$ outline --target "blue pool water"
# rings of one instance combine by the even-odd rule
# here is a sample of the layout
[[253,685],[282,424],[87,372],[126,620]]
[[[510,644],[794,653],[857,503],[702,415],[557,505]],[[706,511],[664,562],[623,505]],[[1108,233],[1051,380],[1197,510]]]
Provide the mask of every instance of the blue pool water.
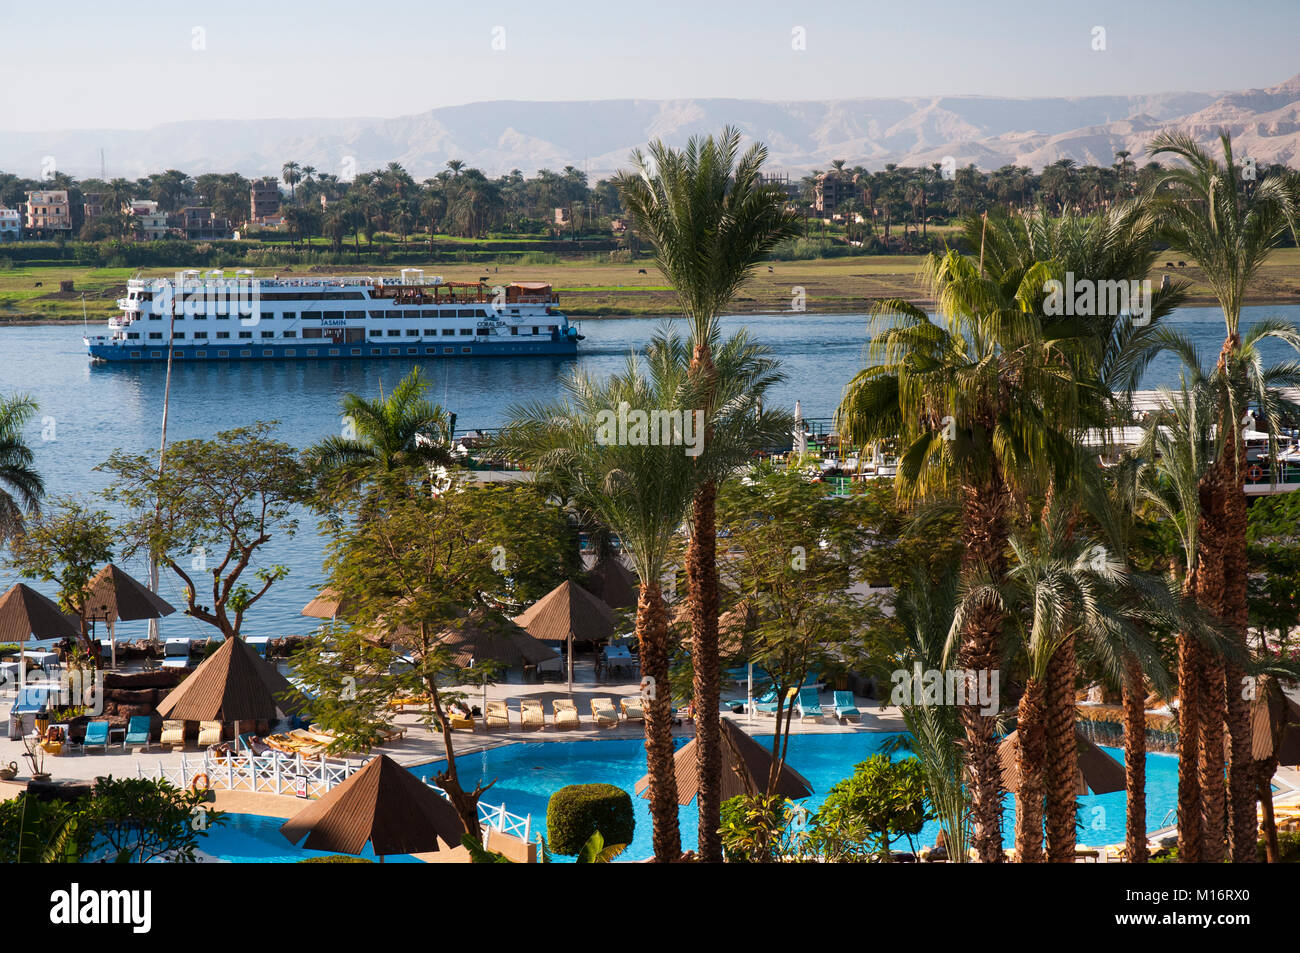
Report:
[[[481,799],[492,806],[504,803],[511,813],[532,816],[532,834],[545,834],[546,809],[551,793],[567,784],[600,782],[613,784],[630,792],[647,770],[643,741],[633,739],[513,744],[456,758],[462,784],[469,788],[478,780],[497,780]],[[790,740],[789,763],[810,782],[815,794],[803,803],[815,811],[832,785],[852,773],[853,765],[887,749],[898,735],[887,733],[795,735]],[[231,813],[226,824],[212,829],[199,845],[203,851],[233,862],[286,863],[325,853],[294,848],[278,832],[282,819]],[[1096,846],[1124,840],[1125,794],[1121,792],[1080,798],[1078,843]],[[1154,832],[1176,802],[1177,760],[1172,754],[1147,754],[1147,829]],[[640,860],[652,856],[650,815],[647,800],[633,795],[636,834],[623,860]],[[698,815],[694,804],[678,808],[683,849],[693,849],[697,842]],[[1014,799],[1008,794],[1003,839],[1009,848],[1014,842]],[[916,847],[935,843],[939,823],[929,822],[917,839]],[[435,763],[412,769],[420,777],[429,777],[442,765]],[[1110,756],[1123,763],[1122,749],[1104,748]],[[414,857],[387,857],[385,862],[414,862]],[[904,752],[892,752],[894,760],[909,756]],[[758,736],[760,741],[770,744],[771,736]],[[909,849],[904,839],[896,849]]]
[[[295,863],[310,857],[329,856],[332,852],[302,849],[292,845],[279,831],[285,819],[251,814],[227,813],[223,823],[210,828],[206,835],[200,838],[198,849],[226,861],[237,863]],[[389,855],[384,858],[384,863],[416,863],[421,862],[408,855]],[[373,860],[375,856],[368,843],[360,856]]]
[[[632,793],[636,782],[647,772],[644,745],[640,740],[601,740],[593,741],[514,744],[456,758],[462,784],[468,787],[478,779],[498,781],[482,798],[491,805],[503,803],[515,814],[532,816],[533,832],[545,834],[546,809],[551,793],[566,784],[600,782],[611,783]],[[791,736],[788,762],[810,782],[815,794],[803,803],[811,810],[817,809],[831,785],[851,774],[855,764],[888,748],[897,735],[875,732]],[[1125,834],[1125,792],[1081,798],[1079,843],[1093,846],[1123,841]],[[1174,755],[1147,754],[1147,827],[1151,832],[1159,828],[1169,810],[1176,805],[1177,761]],[[647,800],[633,795],[637,832],[623,859],[639,860],[652,856],[650,815]],[[683,849],[693,849],[697,842],[698,815],[694,804],[678,808]],[[1009,794],[1004,822],[1005,843],[1009,848],[1014,842],[1014,799]],[[930,821],[917,839],[917,847],[934,843],[940,826]],[[427,777],[441,764],[414,768],[416,773]],[[1105,748],[1108,755],[1123,763],[1122,749]],[[898,751],[890,756],[896,760],[910,755]],[[771,736],[758,736],[759,741],[770,745]],[[905,840],[897,846],[906,850]]]

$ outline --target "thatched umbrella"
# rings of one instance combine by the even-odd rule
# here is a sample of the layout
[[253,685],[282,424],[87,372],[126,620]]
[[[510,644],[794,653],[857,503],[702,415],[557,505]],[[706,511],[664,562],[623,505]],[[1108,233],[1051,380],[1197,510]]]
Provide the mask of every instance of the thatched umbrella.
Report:
[[614,635],[615,617],[609,605],[586,590],[567,580],[513,619],[535,638],[544,641],[568,643],[568,691],[572,693],[573,671],[573,645],[576,640],[600,641]]
[[56,603],[23,583],[15,583],[0,599],[0,642],[16,642],[20,644],[19,673],[20,681],[25,680],[25,643],[33,637],[39,640],[66,638],[78,638],[80,634],[79,626],[59,609]]
[[166,696],[157,709],[161,717],[185,721],[215,721],[235,723],[236,735],[240,721],[276,721],[281,713],[296,714],[304,709],[307,700],[273,665],[260,657],[242,638],[226,638],[220,648],[200,664],[196,670]]
[[[1076,726],[1076,741],[1078,749],[1078,771],[1075,794],[1079,796],[1109,793],[1126,790],[1126,775],[1124,766],[1108,755],[1098,746],[1079,731]],[[998,746],[1003,785],[1009,792],[1018,793],[1020,785],[1019,760],[1020,749],[1017,731],[1011,731]]]
[[[770,750],[752,738],[730,719],[723,716],[720,721],[724,743],[722,749],[721,800],[750,793],[747,779],[760,794],[764,791],[773,761]],[[689,804],[698,794],[700,780],[696,752],[697,741],[693,739],[675,752],[674,761],[678,800],[681,805]],[[810,796],[814,792],[810,783],[787,763],[783,765],[773,793],[795,800]],[[636,782],[635,791],[643,797],[648,797],[649,775]]]
[[585,588],[613,609],[635,608],[638,599],[639,581],[620,559],[608,559],[594,567],[588,572],[584,580]]
[[332,621],[340,616],[347,617],[352,608],[351,602],[340,595],[336,590],[328,586],[322,588],[316,597],[309,602],[301,611],[301,615],[309,617],[323,619]]
[[368,841],[381,862],[386,855],[440,851],[440,842],[456,846],[465,832],[461,819],[448,800],[382,753],[368,764],[282,825],[280,831],[290,841],[305,848],[359,855]]
[[84,603],[87,610],[93,610],[89,617],[94,620],[103,619],[108,627],[112,667],[116,668],[115,620],[132,621],[161,618],[175,612],[175,608],[158,596],[146,586],[110,562],[89,583]]

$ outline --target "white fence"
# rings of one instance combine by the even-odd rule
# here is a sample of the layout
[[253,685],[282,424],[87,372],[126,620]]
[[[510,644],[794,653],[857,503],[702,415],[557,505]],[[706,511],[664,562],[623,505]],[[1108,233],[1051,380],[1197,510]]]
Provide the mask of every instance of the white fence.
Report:
[[[220,756],[205,751],[200,759],[192,760],[184,754],[178,765],[169,766],[160,760],[152,772],[148,772],[142,763],[137,763],[137,776],[164,779],[181,788],[189,788],[197,778],[204,777],[209,787],[222,790],[297,796],[320,797],[363,766],[366,762],[328,758],[323,755],[315,759],[283,754]],[[521,816],[509,812],[504,805],[490,806],[479,801],[478,808],[480,822],[489,828],[529,841],[531,836],[531,815]],[[426,784],[445,797],[445,792],[431,780],[425,779]]]

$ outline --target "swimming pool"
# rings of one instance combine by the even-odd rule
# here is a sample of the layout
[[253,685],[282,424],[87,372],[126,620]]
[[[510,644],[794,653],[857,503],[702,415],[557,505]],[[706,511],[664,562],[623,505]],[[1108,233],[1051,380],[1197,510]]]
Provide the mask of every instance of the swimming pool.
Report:
[[[222,861],[237,863],[295,863],[310,857],[330,856],[333,852],[301,849],[292,845],[279,831],[286,819],[252,814],[227,813],[223,823],[213,826],[198,841],[199,850]],[[420,863],[417,859],[408,855],[385,855],[384,863]],[[374,861],[375,856],[368,843],[361,856]]]
[[[544,834],[548,800],[553,791],[568,784],[606,782],[632,793],[636,782],[647,772],[644,742],[635,739],[513,744],[456,757],[461,783],[468,788],[477,780],[497,781],[482,799],[490,804],[504,803],[513,814],[532,815],[532,831]],[[853,765],[883,751],[898,735],[878,732],[795,735],[790,737],[788,762],[811,783],[815,794],[802,803],[814,811],[832,785],[852,773]],[[1078,842],[1092,847],[1124,841],[1126,792],[1080,797]],[[1148,831],[1157,830],[1177,801],[1177,758],[1170,754],[1148,753],[1146,787]],[[647,800],[633,795],[636,826],[634,840],[621,859],[638,860],[652,856],[650,814]],[[697,842],[698,815],[694,804],[678,808],[683,849],[694,849]],[[1014,798],[1008,794],[1003,830],[1006,847],[1014,844]],[[930,821],[918,837],[918,845],[934,844],[940,825]],[[438,763],[411,769],[419,776],[428,777],[442,765]],[[1123,763],[1122,749],[1103,748],[1112,758]],[[909,756],[905,753],[893,753],[893,759]],[[770,745],[770,736],[756,736]],[[908,849],[902,840],[897,849]]]

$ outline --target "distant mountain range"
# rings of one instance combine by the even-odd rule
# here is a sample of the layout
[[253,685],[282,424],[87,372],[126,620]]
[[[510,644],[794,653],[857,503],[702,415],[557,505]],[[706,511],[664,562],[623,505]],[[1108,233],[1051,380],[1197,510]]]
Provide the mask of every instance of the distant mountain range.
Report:
[[146,131],[90,130],[38,133],[0,131],[0,170],[37,178],[46,156],[61,170],[81,178],[99,174],[102,147],[109,176],[134,178],[170,167],[192,173],[235,170],[249,176],[277,175],[287,159],[341,176],[398,162],[418,179],[427,178],[455,158],[495,176],[516,168],[531,176],[538,169],[572,165],[588,171],[593,181],[626,164],[630,150],[658,136],[679,145],[691,134],[713,132],[729,122],[770,147],[773,169],[797,175],[827,167],[835,158],[876,170],[888,163],[925,166],[952,156],[960,167],[972,162],[986,171],[1009,163],[1037,168],[1065,157],[1080,163],[1111,164],[1116,150],[1127,149],[1141,162],[1147,142],[1161,129],[1181,129],[1208,143],[1221,125],[1230,129],[1240,150],[1262,162],[1296,163],[1300,148],[1300,77],[1276,86],[1235,92],[1172,92],[1152,95],[1063,98],[1005,98],[972,96],[779,102],[735,99],[615,100],[572,102],[492,101],[445,108],[389,119],[192,120],[162,123]]

